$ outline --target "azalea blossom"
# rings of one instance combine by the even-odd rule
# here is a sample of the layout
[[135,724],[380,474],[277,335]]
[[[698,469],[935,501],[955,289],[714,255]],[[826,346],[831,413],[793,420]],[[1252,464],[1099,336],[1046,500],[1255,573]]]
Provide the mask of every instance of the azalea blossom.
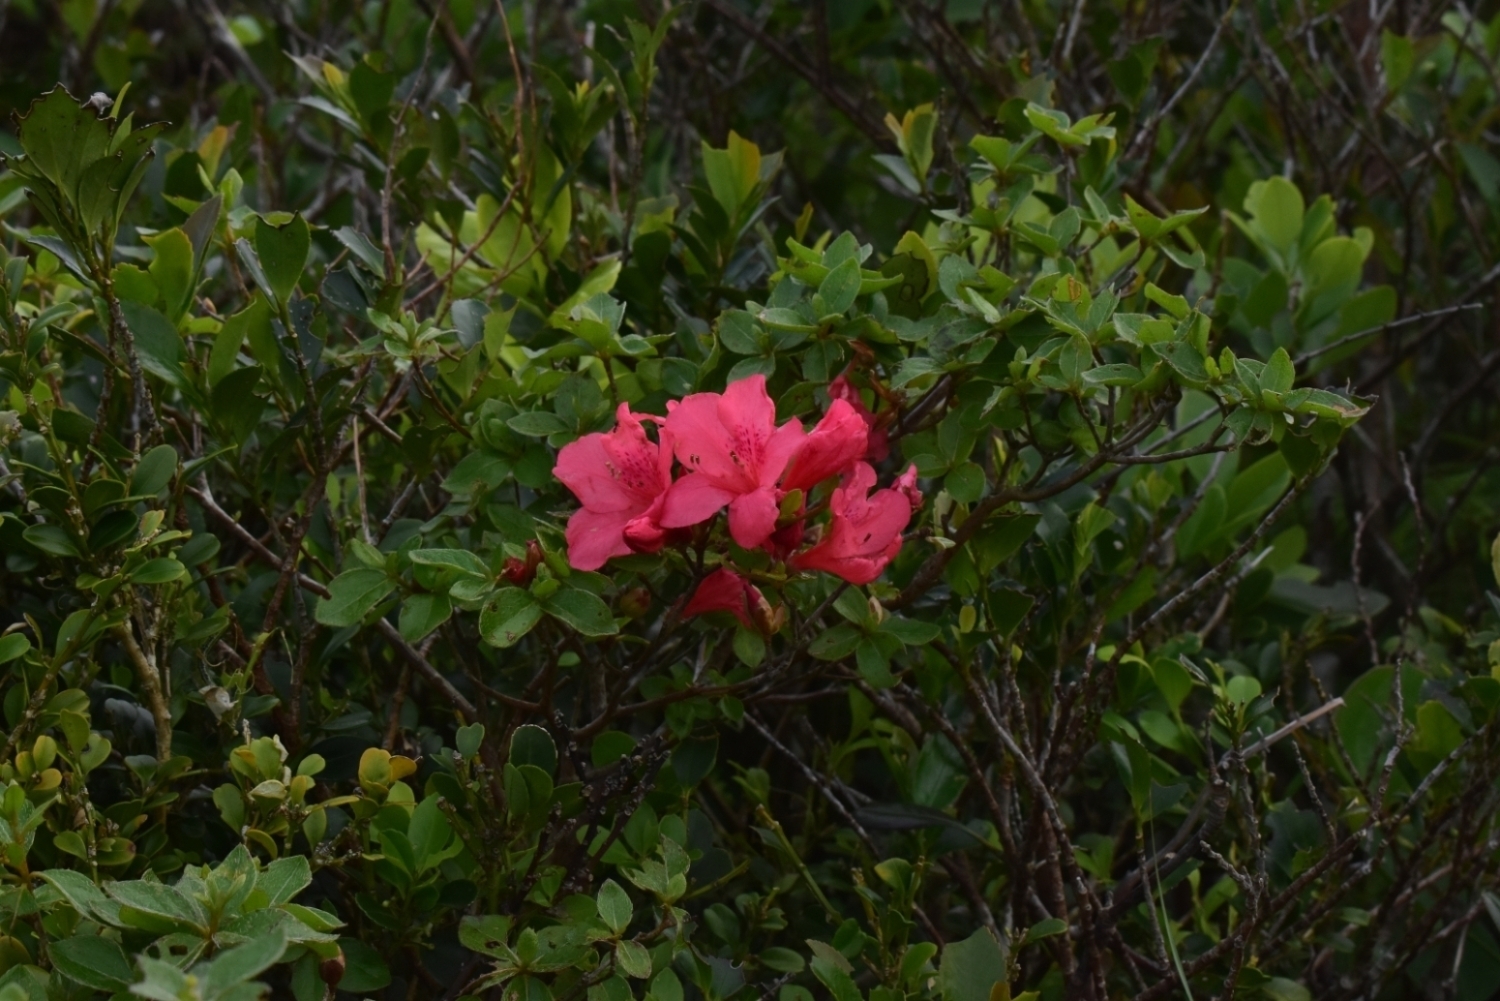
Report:
[[831,519],[819,542],[804,552],[793,554],[788,562],[792,568],[800,570],[821,570],[832,573],[853,584],[862,585],[875,580],[899,551],[902,541],[901,535],[921,497],[915,487],[915,467],[911,467],[897,480],[897,487],[871,491],[876,481],[875,471],[868,463],[860,462],[833,493],[830,505]]
[[721,568],[704,577],[683,611],[685,618],[713,611],[729,611],[747,628],[767,632],[774,631],[777,617],[763,594],[746,578],[726,568]]
[[865,405],[859,392],[846,375],[841,374],[830,383],[827,390],[831,400],[847,402],[864,422],[868,433],[868,447],[863,457],[872,462],[880,462],[889,456],[889,437],[886,430],[877,426],[878,420],[875,414]]
[[808,490],[827,479],[842,475],[865,456],[868,448],[869,431],[867,423],[850,403],[843,399],[835,399],[824,417],[806,437],[786,468],[781,483],[782,489],[789,492],[797,489]]
[[723,394],[703,393],[690,395],[669,409],[665,427],[677,457],[688,472],[670,486],[657,524],[669,529],[700,524],[728,505],[730,534],[738,544],[748,549],[762,545],[775,530],[782,491],[777,484],[805,439],[801,423],[794,418],[778,428],[775,424],[775,407],[766,390],[765,376],[757,374],[729,385]]
[[654,552],[662,547],[666,534],[660,522],[664,499],[671,482],[672,449],[670,429],[661,429],[658,444],[648,440],[641,418],[660,422],[660,418],[631,413],[628,404],[619,405],[616,426],[611,432],[589,434],[563,447],[552,473],[575,494],[583,506],[570,517],[566,531],[569,564],[577,570],[597,570],[610,558],[636,552]]

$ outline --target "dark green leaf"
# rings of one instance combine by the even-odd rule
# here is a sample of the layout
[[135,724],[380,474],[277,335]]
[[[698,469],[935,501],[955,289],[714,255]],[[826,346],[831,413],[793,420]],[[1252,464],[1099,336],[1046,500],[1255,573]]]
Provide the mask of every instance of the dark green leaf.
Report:
[[330,594],[328,598],[320,599],[315,610],[316,621],[328,626],[341,627],[356,625],[396,587],[395,582],[382,570],[360,568],[347,571],[335,577],[329,586]]
[[564,586],[543,603],[546,612],[586,636],[607,636],[617,632],[617,627],[608,607],[600,598],[589,592]]
[[279,225],[272,225],[262,217],[257,217],[254,234],[255,248],[259,263],[272,292],[278,302],[286,303],[301,277],[306,264],[310,247],[310,231],[307,223],[298,212],[289,220]]
[[125,990],[135,978],[132,966],[124,951],[116,941],[96,935],[79,935],[56,940],[49,944],[49,955],[56,968],[67,977],[88,988],[111,992]]

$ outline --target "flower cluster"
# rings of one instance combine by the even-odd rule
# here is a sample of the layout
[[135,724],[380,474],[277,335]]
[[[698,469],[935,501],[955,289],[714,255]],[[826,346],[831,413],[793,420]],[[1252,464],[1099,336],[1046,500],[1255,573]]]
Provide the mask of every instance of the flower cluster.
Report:
[[[912,466],[890,488],[876,489],[876,471],[866,460],[883,458],[887,450],[885,435],[852,386],[842,377],[830,387],[831,407],[810,432],[794,417],[778,427],[763,375],[754,375],[731,384],[723,393],[699,393],[669,403],[666,417],[638,414],[622,403],[614,430],[588,435],[562,448],[553,473],[583,504],[571,517],[566,531],[569,563],[577,569],[596,570],[612,557],[651,551],[691,539],[690,531],[726,510],[729,535],[744,549],[763,549],[795,571],[827,571],[857,585],[872,582],[900,550],[901,535],[921,500]],[[684,612],[730,610],[749,627],[770,631],[771,613],[763,595],[739,575],[725,568],[705,578]],[[808,528],[807,498],[819,485],[839,478],[827,502],[827,525]],[[645,431],[647,422],[659,426],[654,443]]]

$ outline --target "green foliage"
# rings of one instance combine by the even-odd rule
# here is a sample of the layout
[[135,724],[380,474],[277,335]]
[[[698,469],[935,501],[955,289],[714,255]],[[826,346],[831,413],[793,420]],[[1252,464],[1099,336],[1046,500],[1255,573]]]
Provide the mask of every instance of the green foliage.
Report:
[[[1494,810],[1500,651],[1494,508],[1494,421],[1484,388],[1500,361],[1471,314],[1499,273],[1489,246],[1500,176],[1487,127],[1500,22],[1464,13],[1364,24],[1353,42],[1293,3],[1209,13],[1218,29],[1149,23],[1129,4],[762,5],[713,0],[641,23],[617,3],[410,5],[211,5],[163,35],[153,4],[59,4],[57,34],[0,61],[0,91],[19,113],[0,143],[0,712],[0,998],[317,999],[348,996],[685,1001],[990,1001],[1130,997],[1491,997],[1500,986]],[[589,571],[570,563],[566,524],[579,503],[553,471],[564,446],[751,376],[764,376],[780,419],[812,424],[839,399],[864,417],[881,486],[913,467],[923,498],[883,576],[859,586],[788,564],[803,522],[839,503],[831,482],[779,495],[774,543],[746,552],[716,518]],[[690,617],[686,603],[712,572],[745,573],[764,607]],[[40,25],[40,4],[0,5],[0,24]],[[79,102],[54,77],[106,95]]]

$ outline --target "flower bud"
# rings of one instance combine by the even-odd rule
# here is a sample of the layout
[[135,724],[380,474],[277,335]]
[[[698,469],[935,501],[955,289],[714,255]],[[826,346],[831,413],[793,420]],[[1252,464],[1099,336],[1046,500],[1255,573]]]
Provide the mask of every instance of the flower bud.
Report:
[[526,587],[535,579],[537,569],[544,558],[539,542],[531,538],[526,545],[526,554],[524,559],[513,557],[507,559],[500,575],[508,582],[517,586]]
[[788,491],[782,498],[779,505],[779,516],[778,521],[781,525],[801,517],[803,510],[805,498],[805,493],[801,488]]
[[336,956],[325,959],[319,964],[319,974],[322,981],[330,988],[336,987],[343,977],[346,969],[346,961],[341,949]]
[[620,596],[617,607],[621,614],[633,619],[645,615],[651,608],[651,595],[649,590],[643,586],[639,586],[625,590]]
[[784,606],[773,608],[764,596],[758,589],[752,587],[747,589],[748,601],[751,617],[756,627],[763,635],[770,636],[778,632],[784,623],[786,616]]

